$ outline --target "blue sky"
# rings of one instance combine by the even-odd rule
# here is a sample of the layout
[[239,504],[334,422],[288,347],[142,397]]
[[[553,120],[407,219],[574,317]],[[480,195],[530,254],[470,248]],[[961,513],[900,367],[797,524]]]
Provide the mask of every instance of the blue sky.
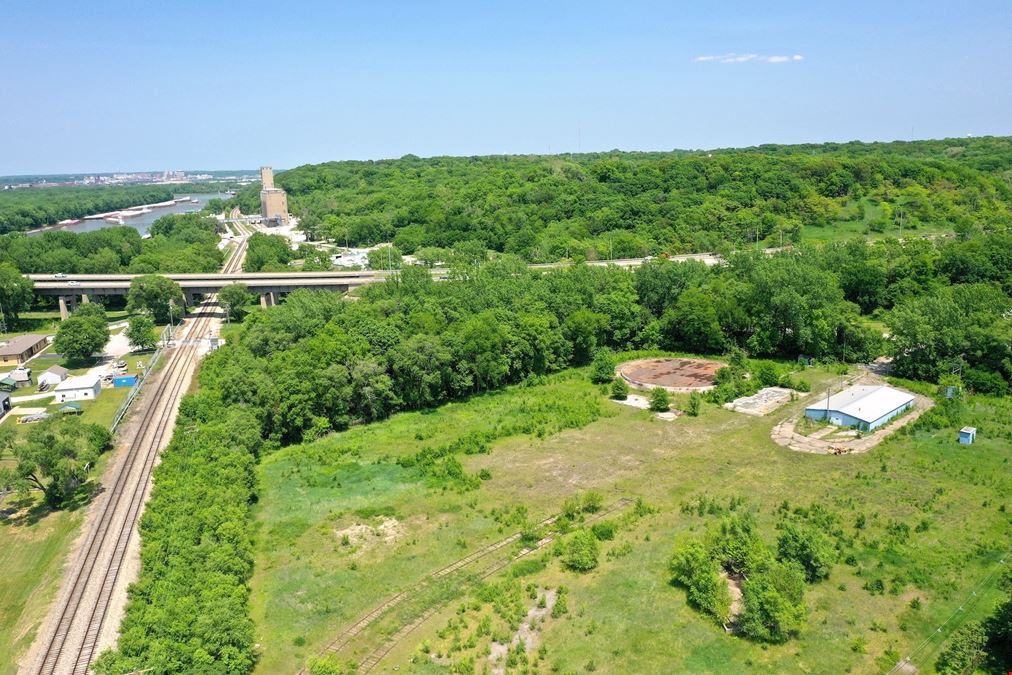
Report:
[[334,1],[230,2],[179,0],[7,2],[0,23],[0,54],[4,99],[0,104],[0,174],[191,168],[251,168],[267,162],[279,168],[329,160],[441,155],[726,147],[772,142],[881,140],[1012,133],[1012,1],[966,2],[610,2],[338,2]]

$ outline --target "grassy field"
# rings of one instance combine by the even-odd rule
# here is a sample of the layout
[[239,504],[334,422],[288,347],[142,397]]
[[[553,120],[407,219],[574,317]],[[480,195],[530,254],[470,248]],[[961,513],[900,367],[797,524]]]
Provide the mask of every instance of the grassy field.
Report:
[[[706,404],[700,417],[663,422],[648,413],[610,402],[580,375],[562,374],[537,387],[516,388],[423,413],[412,413],[272,454],[262,460],[253,609],[263,653],[259,673],[293,672],[367,611],[436,570],[518,529],[517,506],[536,520],[557,512],[567,497],[593,488],[609,503],[621,497],[640,497],[657,512],[638,518],[615,516],[621,524],[616,540],[603,543],[600,566],[589,574],[568,573],[549,552],[535,554],[521,583],[541,589],[566,586],[569,613],[545,620],[537,634],[545,652],[535,670],[565,672],[879,672],[930,634],[962,602],[1000,556],[1012,530],[1004,508],[1011,497],[1009,404],[979,400],[965,420],[983,430],[974,447],[957,446],[953,429],[897,435],[867,454],[841,457],[806,455],[778,447],[768,438],[771,427],[791,411],[790,407],[758,419]],[[686,605],[685,591],[669,584],[668,560],[679,537],[714,526],[733,497],[755,512],[769,544],[775,542],[776,509],[821,504],[834,513],[851,542],[827,580],[809,587],[807,630],[789,643],[767,647],[732,636]],[[446,607],[401,641],[382,663],[379,671],[446,672],[462,660],[481,672],[490,638],[475,632],[490,606],[476,597],[478,564],[416,594],[364,631],[338,658],[357,662],[429,606]],[[467,472],[489,471],[491,477],[474,490],[447,489],[415,468],[402,467],[393,460],[489,428],[497,430],[490,454],[460,455]],[[544,426],[510,434],[513,423],[536,416],[561,402],[571,406],[568,428]],[[813,368],[803,375],[818,389],[837,374]],[[982,594],[980,603],[966,607],[965,617],[988,611],[994,595]],[[933,661],[930,646],[914,663],[928,671]],[[899,523],[911,530],[902,542],[892,535]],[[862,589],[881,579],[883,593]],[[867,520],[863,530],[854,527],[860,514]]]
[[[902,227],[891,222],[880,232],[872,231],[868,225],[881,216],[881,207],[866,199],[862,199],[865,209],[864,217],[860,219],[857,201],[850,201],[845,207],[842,219],[835,220],[825,227],[802,227],[801,235],[802,241],[811,242],[832,243],[849,240],[858,237],[868,241],[887,237],[906,238],[932,237],[952,233],[952,228],[944,225],[919,223],[916,227]],[[768,241],[773,242],[772,238]]]

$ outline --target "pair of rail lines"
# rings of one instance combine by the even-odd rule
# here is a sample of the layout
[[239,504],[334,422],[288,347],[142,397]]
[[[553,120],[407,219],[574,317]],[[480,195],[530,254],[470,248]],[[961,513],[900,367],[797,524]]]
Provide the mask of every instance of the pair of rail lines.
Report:
[[[69,673],[83,675],[87,673],[106,619],[106,614],[143,507],[144,497],[157,456],[171,433],[172,413],[183,393],[188,380],[186,373],[197,354],[199,339],[207,330],[213,318],[209,310],[216,303],[212,295],[199,307],[194,321],[187,329],[147,401],[136,434],[128,447],[126,456],[118,467],[111,486],[103,497],[99,513],[87,534],[76,563],[69,571],[70,585],[61,598],[55,627],[44,643],[36,672],[42,675]],[[247,244],[242,240],[224,266],[226,272],[240,268]]]
[[[434,582],[462,569],[483,558],[520,540],[522,534],[518,532],[492,543],[430,574],[411,587],[392,596],[363,616],[343,631],[323,650],[323,654],[335,654],[340,652],[374,623],[392,609],[414,596]],[[444,606],[436,604],[402,627],[382,644],[367,655],[358,665],[358,672],[367,673],[374,669],[385,656],[402,640]],[[532,547],[523,549],[515,555],[504,557],[485,568],[477,575],[478,579],[486,579],[516,561],[542,549],[554,540],[555,536],[550,534],[540,540]],[[584,521],[588,524],[614,513],[633,503],[631,498],[621,498],[604,510],[595,513]],[[557,521],[562,514],[556,514],[539,522],[537,527],[545,527]],[[306,675],[307,669],[303,668],[298,675]]]

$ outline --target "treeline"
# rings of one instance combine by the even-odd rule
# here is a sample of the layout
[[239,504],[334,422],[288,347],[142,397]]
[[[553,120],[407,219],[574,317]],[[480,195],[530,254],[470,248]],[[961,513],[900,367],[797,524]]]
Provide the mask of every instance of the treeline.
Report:
[[169,214],[156,220],[149,229],[150,238],[144,240],[134,227],[111,227],[82,233],[54,230],[31,236],[17,233],[0,236],[0,263],[9,263],[23,273],[79,273],[83,274],[168,272],[173,273],[198,272],[212,272],[219,269],[223,258],[218,246],[217,221],[197,214]]
[[[368,288],[362,303],[343,303],[328,295],[293,294],[284,308],[250,317],[232,360],[235,380],[252,372],[273,373],[272,380],[254,388],[267,431],[284,443],[299,438],[307,420],[322,428],[341,428],[349,418],[375,419],[399,408],[426,407],[454,397],[589,361],[597,348],[654,348],[720,354],[736,346],[755,356],[794,356],[803,354],[831,360],[866,361],[890,346],[860,312],[880,312],[890,328],[900,374],[934,380],[959,359],[967,382],[977,390],[998,393],[1012,375],[1009,345],[1008,292],[995,282],[1012,274],[1008,268],[995,270],[996,279],[945,274],[945,263],[963,243],[885,243],[866,248],[867,257],[852,260],[853,270],[838,267],[851,245],[774,256],[738,255],[727,266],[710,268],[698,263],[651,262],[633,272],[580,266],[541,275],[508,258],[472,266],[457,262],[448,283],[435,283],[421,270],[406,267],[395,282]],[[927,266],[920,275],[884,270],[874,302],[846,280],[873,276],[858,265],[904,270],[916,262]],[[300,388],[306,391],[294,427],[287,401],[272,399],[272,395],[294,396]],[[983,247],[991,252],[1011,251],[1008,241],[992,238]],[[277,373],[294,371],[293,383],[279,381]],[[331,392],[327,397],[312,394],[314,384]],[[333,386],[321,381],[324,362]],[[911,344],[931,341],[929,349],[914,349]],[[946,297],[957,298],[936,311],[936,305]]]
[[[1012,137],[983,136],[968,138],[955,138],[909,141],[875,142],[871,143],[859,142],[785,145],[767,144],[745,150],[773,154],[794,154],[800,152],[808,154],[831,154],[857,157],[880,154],[889,154],[921,159],[950,159],[982,171],[1001,174],[1012,168]],[[1004,181],[1009,183],[1012,177],[1003,174]]]
[[225,406],[216,392],[208,390],[183,399],[176,428],[189,431],[175,434],[154,472],[154,487],[141,521],[141,570],[137,582],[132,584],[116,650],[103,653],[92,666],[97,673],[125,673],[150,668],[159,673],[201,672],[232,675],[251,672],[256,661],[254,625],[248,611],[249,588],[247,584],[253,566],[249,507],[256,494],[255,458],[262,443],[253,413],[238,406]]
[[[894,350],[899,375],[933,380],[957,367],[968,385],[979,392],[1002,393],[1012,377],[1008,280],[1012,274],[1012,240],[991,234],[980,242],[885,242],[857,249],[851,244],[765,255],[745,253],[732,256],[727,265],[708,267],[700,263],[650,262],[634,270],[580,266],[542,272],[508,256],[490,260],[464,255],[464,245],[451,257],[448,281],[435,282],[426,269],[407,266],[390,282],[367,287],[360,302],[349,303],[334,294],[293,292],[279,308],[249,315],[237,340],[208,359],[203,369],[206,385],[221,393],[225,403],[249,405],[267,438],[284,445],[347,426],[352,420],[378,420],[398,410],[422,408],[591,361],[598,349],[659,349],[721,355],[738,349],[760,358],[806,355],[829,361],[864,362]],[[964,253],[982,250],[997,261],[991,268],[948,264]],[[784,374],[773,372],[759,379],[776,382]]]
[[[369,245],[392,240],[403,253],[475,240],[490,250],[513,253],[530,262],[636,257],[652,254],[735,249],[756,244],[775,246],[800,240],[802,228],[831,228],[844,221],[860,220],[868,228],[898,236],[914,236],[925,226],[953,231],[1005,229],[1012,220],[1012,190],[1007,179],[995,172],[1006,162],[1008,138],[973,144],[987,170],[945,156],[902,154],[892,146],[856,144],[823,147],[817,152],[807,147],[782,146],[700,153],[605,153],[581,155],[416,158],[367,162],[337,162],[304,166],[278,174],[277,183],[289,192],[291,208],[310,235],[352,245]],[[232,201],[248,213],[258,209],[258,186],[248,186]]]
[[177,187],[141,185],[136,186],[62,187],[4,190],[0,191],[0,234],[40,228],[67,219],[79,219],[89,215],[123,209],[133,206],[168,201],[174,197],[174,191]]

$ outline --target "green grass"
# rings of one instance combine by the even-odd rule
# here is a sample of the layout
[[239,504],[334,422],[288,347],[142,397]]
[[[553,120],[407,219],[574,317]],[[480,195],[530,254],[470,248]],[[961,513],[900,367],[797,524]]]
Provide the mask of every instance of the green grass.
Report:
[[[0,568],[4,571],[0,577],[0,674],[17,673],[17,661],[28,649],[58,588],[62,564],[83,520],[83,511],[48,512],[35,521],[34,517],[15,522],[6,518],[0,521]],[[10,509],[12,505],[8,500],[3,506]]]
[[[1002,506],[1011,501],[1009,403],[980,399],[965,421],[985,430],[975,446],[958,446],[953,429],[898,434],[867,454],[836,457],[796,453],[774,445],[768,435],[773,425],[809,400],[804,398],[771,415],[757,419],[705,404],[701,416],[662,423],[646,412],[606,401],[599,387],[565,373],[536,388],[516,388],[423,413],[411,413],[263,458],[261,496],[257,508],[257,555],[252,604],[263,654],[258,672],[293,672],[366,611],[440,567],[516,530],[499,522],[493,510],[523,505],[536,519],[558,511],[565,497],[590,488],[600,491],[608,503],[622,496],[641,496],[659,512],[624,525],[615,541],[603,543],[600,567],[585,576],[564,571],[555,559],[527,579],[541,586],[569,588],[569,614],[545,622],[542,639],[549,653],[539,672],[554,664],[563,672],[584,672],[591,661],[599,672],[877,672],[888,649],[903,653],[929,635],[955,609],[1000,554],[997,545],[1009,541],[1012,528]],[[668,559],[678,538],[690,532],[701,532],[718,519],[682,512],[682,504],[704,497],[726,504],[730,497],[744,497],[772,543],[776,537],[774,510],[785,500],[794,505],[822,504],[840,516],[858,567],[838,562],[828,580],[810,587],[807,598],[810,614],[806,631],[797,640],[767,648],[729,635],[686,605],[685,592],[668,584]],[[460,457],[468,472],[489,469],[493,478],[474,491],[459,493],[394,463],[392,458],[529,416],[542,403],[596,396],[609,414],[574,428],[508,436],[496,441],[490,454]],[[438,636],[449,618],[461,615],[472,627],[478,613],[455,614],[461,603],[456,600],[405,639],[383,662],[411,672],[446,672],[416,651],[423,640],[445,652],[451,642]],[[341,658],[359,659],[432,601],[423,595],[370,627]],[[396,519],[392,537],[370,535],[363,544],[343,546],[339,533],[359,524],[378,528]],[[892,520],[914,526],[925,518],[930,526],[904,543],[890,542],[884,532]],[[466,597],[475,586],[466,574],[448,588],[427,591],[442,602]],[[816,390],[837,378],[836,373],[816,368],[804,372]],[[895,591],[871,596],[861,585],[878,577]],[[969,617],[988,611],[993,592],[966,613]],[[481,653],[487,638],[473,649],[455,652],[453,658]],[[869,523],[860,533],[853,527],[859,512]],[[608,558],[605,551],[628,547],[627,555]],[[920,611],[908,608],[914,596],[923,600]],[[867,642],[863,652],[851,649],[856,640]],[[916,662],[929,670],[933,657]],[[870,630],[874,620],[886,631]]]
[[[920,223],[915,227],[902,227],[893,223],[888,224],[882,232],[876,232],[869,229],[869,224],[881,215],[881,207],[864,198],[865,214],[863,219],[858,219],[857,202],[850,200],[844,208],[842,218],[832,221],[826,227],[809,226],[802,228],[801,237],[804,242],[836,243],[857,237],[869,240],[881,239],[886,237],[907,238],[933,237],[952,233],[952,226]],[[772,246],[779,243],[771,237],[768,241]]]

